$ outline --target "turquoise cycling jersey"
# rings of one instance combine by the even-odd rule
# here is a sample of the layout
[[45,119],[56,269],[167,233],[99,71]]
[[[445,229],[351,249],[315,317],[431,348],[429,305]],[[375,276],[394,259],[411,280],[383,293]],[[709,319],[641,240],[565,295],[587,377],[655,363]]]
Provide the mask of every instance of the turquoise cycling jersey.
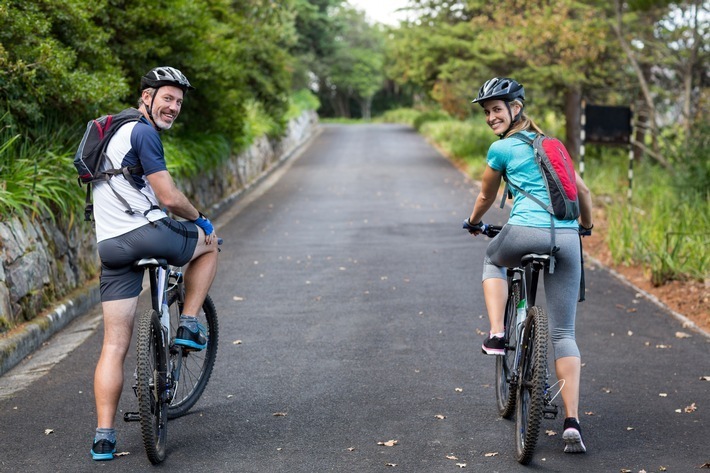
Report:
[[[506,174],[509,181],[549,205],[550,200],[538,167],[534,160],[533,147],[517,138],[507,138],[495,142],[490,146],[487,156],[487,163],[492,169]],[[514,197],[513,204],[508,224],[532,227],[551,228],[550,214],[538,204],[513,188],[510,188]],[[559,220],[553,217],[555,221],[555,228],[578,228],[577,220]],[[524,131],[525,134],[533,138],[535,133]]]

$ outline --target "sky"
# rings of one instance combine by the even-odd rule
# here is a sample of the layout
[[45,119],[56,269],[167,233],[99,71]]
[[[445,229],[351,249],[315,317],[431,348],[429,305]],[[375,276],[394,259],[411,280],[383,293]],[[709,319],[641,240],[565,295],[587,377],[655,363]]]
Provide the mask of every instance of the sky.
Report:
[[361,10],[364,10],[369,18],[375,21],[391,25],[397,25],[399,19],[403,19],[405,16],[403,13],[395,14],[396,9],[406,6],[409,0],[349,0],[350,4]]

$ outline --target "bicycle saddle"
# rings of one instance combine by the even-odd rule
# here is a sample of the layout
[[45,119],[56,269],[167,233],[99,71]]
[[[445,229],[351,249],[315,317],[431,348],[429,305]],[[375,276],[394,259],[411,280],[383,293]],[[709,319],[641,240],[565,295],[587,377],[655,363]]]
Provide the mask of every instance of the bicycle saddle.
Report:
[[550,254],[540,254],[533,253],[524,255],[521,259],[522,266],[526,266],[528,264],[532,262],[538,262],[543,263],[547,265],[549,263],[551,256]]
[[133,265],[134,268],[141,269],[153,267],[166,267],[168,264],[167,260],[162,258],[144,258],[134,262]]

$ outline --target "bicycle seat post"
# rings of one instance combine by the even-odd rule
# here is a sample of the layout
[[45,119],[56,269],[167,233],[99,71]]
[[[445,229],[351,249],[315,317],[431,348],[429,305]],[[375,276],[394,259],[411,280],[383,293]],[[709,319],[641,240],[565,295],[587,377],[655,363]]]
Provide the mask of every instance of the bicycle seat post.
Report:
[[531,307],[535,305],[540,271],[545,269],[549,266],[550,254],[528,254],[522,257],[521,264],[525,270],[526,278],[528,278],[527,285],[527,294],[528,306]]

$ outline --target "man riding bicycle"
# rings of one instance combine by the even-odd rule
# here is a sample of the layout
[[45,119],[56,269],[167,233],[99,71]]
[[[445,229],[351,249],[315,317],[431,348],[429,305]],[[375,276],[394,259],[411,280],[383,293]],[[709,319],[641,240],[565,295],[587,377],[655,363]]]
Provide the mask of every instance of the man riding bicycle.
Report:
[[[218,253],[217,236],[211,222],[199,212],[176,186],[167,168],[159,132],[170,128],[179,114],[187,91],[193,89],[188,80],[179,70],[171,67],[156,67],[141,78],[141,92],[138,104],[140,119],[121,126],[110,141],[106,150],[110,166],[115,169],[130,168],[130,175],[115,174],[109,181],[96,184],[94,191],[94,214],[99,255],[101,260],[100,292],[104,319],[104,339],[101,354],[95,370],[94,387],[97,412],[97,427],[91,451],[94,460],[111,460],[116,450],[115,416],[123,384],[123,364],[130,344],[139,294],[142,289],[143,272],[133,271],[132,264],[142,258],[163,258],[175,266],[188,265],[184,271],[186,298],[175,342],[190,350],[202,350],[208,342],[196,318],[216,274]],[[186,221],[179,221],[167,216],[163,208]],[[129,211],[118,195],[130,204]]]

